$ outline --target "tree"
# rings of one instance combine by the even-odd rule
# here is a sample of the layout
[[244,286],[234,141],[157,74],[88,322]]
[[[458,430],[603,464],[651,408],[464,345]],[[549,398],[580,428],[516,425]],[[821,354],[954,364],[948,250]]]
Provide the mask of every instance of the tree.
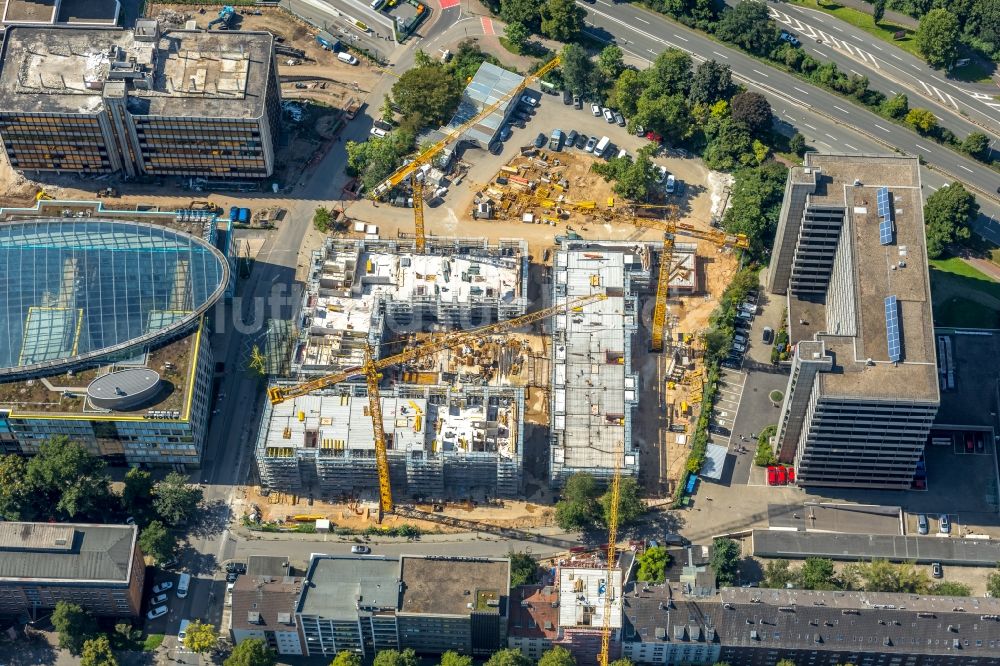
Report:
[[107,635],[101,634],[94,638],[87,640],[83,643],[81,655],[81,666],[118,666],[118,661],[112,652],[109,640]]
[[671,46],[659,54],[648,69],[643,72],[644,79],[648,85],[654,89],[657,96],[678,94],[686,96],[691,83],[692,71],[692,59],[688,54]]
[[95,618],[77,604],[64,601],[58,601],[53,611],[51,618],[52,623],[59,636],[59,648],[68,650],[74,656],[80,655],[85,642],[97,633],[97,626]]
[[623,52],[621,48],[613,44],[605,47],[599,54],[597,60],[597,68],[604,77],[609,81],[615,80],[625,69],[625,65],[623,59]]
[[632,661],[627,658],[623,657],[610,663],[610,666],[634,666]]
[[732,118],[737,121],[745,123],[753,135],[757,135],[771,128],[772,118],[772,112],[770,104],[762,94],[755,92],[744,92],[733,97],[730,103],[732,111]]
[[408,648],[402,651],[392,649],[379,651],[375,657],[373,662],[373,666],[418,666],[418,661],[415,652],[412,648]]
[[501,0],[500,5],[500,17],[507,23],[519,23],[526,27],[529,31],[534,32],[538,31],[540,18],[539,7],[539,3],[534,2],[534,0]]
[[709,141],[703,153],[703,158],[707,166],[713,169],[728,171],[741,166],[753,165],[757,157],[752,153],[753,143],[749,130],[745,124],[734,121],[731,117],[710,118],[706,131]]
[[518,54],[522,53],[525,46],[531,34],[528,28],[522,22],[514,21],[507,24],[504,30],[504,35],[509,46]]
[[473,666],[473,660],[471,656],[463,655],[450,650],[442,654],[439,664],[439,666]]
[[906,95],[902,93],[898,93],[892,97],[888,98],[882,103],[881,108],[882,114],[888,117],[896,119],[902,118],[906,116],[909,110],[908,103],[908,99]]
[[333,213],[327,208],[319,205],[315,210],[313,220],[314,227],[321,232],[324,233],[328,232],[331,228],[333,223]]
[[154,483],[150,472],[137,468],[130,468],[124,478],[124,485],[121,496],[122,506],[127,515],[135,517],[137,521],[144,523],[151,512],[151,500]]
[[60,520],[87,519],[98,520],[109,512],[117,500],[111,493],[103,461],[89,453],[81,443],[59,436],[44,442],[36,455],[27,462],[25,473],[25,482],[30,489],[37,517],[55,518]]
[[386,137],[371,137],[366,141],[358,142],[348,141],[346,147],[348,158],[348,171],[353,175],[357,175],[366,189],[372,190],[386,179],[400,164],[403,158],[412,148],[415,133],[402,125],[398,130],[391,133]]
[[360,656],[355,653],[344,650],[338,653],[329,666],[362,666],[362,661]]
[[189,624],[186,633],[184,640],[184,646],[191,651],[201,654],[207,653],[211,651],[217,646],[219,634],[214,625],[195,620]]
[[536,666],[576,666],[576,659],[567,649],[561,646],[555,646],[544,653],[538,661]]
[[872,14],[874,23],[877,25],[881,22],[884,17],[886,6],[886,0],[874,0]]
[[971,596],[971,587],[962,583],[947,581],[942,581],[931,586],[929,593],[936,595],[947,596],[966,597]]
[[27,462],[23,457],[14,454],[0,455],[0,518],[12,521],[17,521],[33,517],[35,511],[31,496],[31,490],[26,481],[26,474]]
[[586,52],[581,46],[574,44],[568,44],[561,50],[560,67],[566,89],[575,94],[584,94],[588,92],[590,75],[593,65]]
[[560,500],[556,505],[556,523],[564,530],[580,530],[591,526],[598,515],[598,489],[594,477],[587,473],[582,472],[571,475],[567,480]]
[[449,120],[457,108],[464,85],[440,63],[435,62],[424,66],[415,67],[405,71],[393,85],[391,92],[394,103],[405,116],[418,115],[423,123],[442,125]]
[[523,655],[519,649],[512,648],[503,649],[493,653],[489,660],[485,662],[484,666],[532,666],[532,661]]
[[770,560],[765,564],[764,571],[764,577],[761,586],[768,588],[783,588],[787,587],[788,583],[794,583],[796,579],[796,573],[790,569],[790,564],[788,560]]
[[665,548],[661,546],[649,547],[638,557],[639,567],[637,577],[639,581],[657,583],[662,583],[665,579],[665,571],[666,567],[669,562],[669,556]]
[[510,559],[510,584],[511,588],[534,583],[537,578],[538,566],[538,562],[527,553],[511,551],[508,555]]
[[620,109],[622,113],[629,117],[635,116],[638,100],[644,90],[644,84],[639,72],[628,68],[620,74],[614,85],[612,96],[612,103]]
[[721,64],[714,60],[705,60],[696,70],[691,80],[688,98],[691,103],[699,103],[710,105],[721,100],[729,100],[733,95],[736,89],[732,80],[732,73],[729,66]]
[[815,557],[811,557],[806,559],[799,572],[799,580],[801,588],[812,590],[831,590],[838,589],[833,562],[828,559]]
[[989,146],[990,140],[984,133],[975,131],[968,135],[962,140],[961,149],[977,159],[984,159],[989,153]]
[[655,183],[657,174],[654,166],[649,156],[650,151],[642,148],[635,160],[628,156],[612,158],[605,163],[597,162],[591,165],[592,171],[603,176],[606,181],[615,180],[614,192],[623,198],[632,201],[643,201],[647,199]]
[[655,89],[649,88],[639,98],[634,116],[633,121],[657,132],[664,136],[669,136],[681,139],[690,134],[691,124],[690,110],[683,95],[679,93],[670,95],[657,95]]
[[585,10],[577,5],[573,0],[547,0],[541,11],[541,33],[550,38],[562,42],[570,42],[577,38],[584,25]]
[[1000,597],[1000,563],[998,563],[996,569],[987,576],[987,591],[991,597],[995,598]]
[[176,544],[176,537],[159,521],[153,520],[142,531],[139,538],[139,546],[144,553],[152,557],[158,565],[168,562],[172,558]]
[[243,641],[234,647],[229,657],[224,660],[224,666],[274,666],[277,662],[277,655],[262,639],[252,638]]
[[187,477],[177,472],[170,472],[163,480],[155,484],[153,490],[153,504],[158,514],[167,525],[176,526],[185,522],[194,515],[203,497],[203,492],[199,487],[189,484]]
[[763,3],[741,2],[732,8],[723,10],[715,31],[718,38],[737,45],[753,53],[760,55],[764,54],[771,50],[777,42],[779,31],[768,13],[767,7]]
[[805,138],[801,133],[797,132],[789,139],[788,147],[790,152],[800,156],[804,155],[806,146],[805,142]]
[[959,22],[955,15],[946,9],[938,8],[929,11],[921,17],[916,34],[916,43],[918,50],[931,66],[938,67],[949,67],[957,60],[959,39]]
[[715,572],[717,583],[721,586],[732,585],[736,582],[740,557],[740,545],[732,539],[722,537],[714,539],[710,561],[710,565]]
[[905,117],[905,122],[910,126],[922,134],[929,134],[937,128],[937,119],[931,111],[920,108],[914,108],[909,110]]
[[[618,511],[618,527],[624,527],[634,522],[646,509],[645,505],[640,498],[641,491],[638,482],[633,477],[625,477],[620,480]],[[610,489],[600,499],[604,524],[609,524],[612,504],[612,499]]]
[[941,188],[926,198],[924,209],[924,216],[926,227],[926,237],[928,257],[933,259],[941,256],[951,244],[958,240],[968,239],[970,235],[970,225],[980,209],[973,195],[958,181],[949,185]]
[[781,163],[770,161],[758,167],[738,170],[735,174],[735,179],[730,200],[731,204],[723,218],[723,228],[730,233],[747,235],[750,242],[750,251],[756,255],[762,256],[770,245],[777,226],[787,175],[787,170]]

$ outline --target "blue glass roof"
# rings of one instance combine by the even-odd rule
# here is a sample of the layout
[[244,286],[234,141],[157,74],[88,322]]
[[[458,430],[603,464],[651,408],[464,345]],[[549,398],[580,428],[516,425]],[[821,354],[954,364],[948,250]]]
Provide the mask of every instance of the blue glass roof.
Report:
[[205,241],[171,229],[135,222],[48,219],[0,225],[0,375],[59,369],[164,338],[196,321],[223,293],[230,274],[225,257]]

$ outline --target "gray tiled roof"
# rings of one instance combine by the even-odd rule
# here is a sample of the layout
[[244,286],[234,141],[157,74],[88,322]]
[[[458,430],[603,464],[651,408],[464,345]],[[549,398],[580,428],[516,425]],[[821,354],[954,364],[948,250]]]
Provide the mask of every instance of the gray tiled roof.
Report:
[[38,579],[72,581],[103,581],[128,582],[137,527],[127,525],[62,524],[5,522],[0,524],[0,581]]
[[[232,629],[271,631],[293,631],[295,624],[295,608],[302,586],[302,577],[274,577],[266,576],[252,577],[248,575],[237,579],[232,592]],[[249,621],[252,613],[257,621]]]

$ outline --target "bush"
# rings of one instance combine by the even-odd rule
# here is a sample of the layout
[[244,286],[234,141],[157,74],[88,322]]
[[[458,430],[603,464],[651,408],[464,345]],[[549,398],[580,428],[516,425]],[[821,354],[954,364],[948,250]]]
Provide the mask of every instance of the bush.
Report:
[[765,467],[776,464],[778,460],[769,442],[770,438],[776,434],[777,425],[770,425],[763,429],[758,438],[754,459],[754,464],[761,467]]

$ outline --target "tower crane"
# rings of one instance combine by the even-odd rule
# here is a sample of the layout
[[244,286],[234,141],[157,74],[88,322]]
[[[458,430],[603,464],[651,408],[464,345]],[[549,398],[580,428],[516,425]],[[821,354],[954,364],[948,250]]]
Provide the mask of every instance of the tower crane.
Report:
[[379,516],[392,512],[393,506],[387,450],[378,385],[381,378],[381,370],[469,343],[488,335],[503,333],[513,330],[568,310],[579,311],[587,304],[606,299],[604,292],[599,292],[511,319],[464,331],[457,331],[434,336],[425,341],[418,347],[381,359],[374,359],[370,346],[366,348],[361,365],[290,386],[274,386],[268,389],[268,396],[272,404],[278,404],[287,400],[329,387],[353,377],[364,375],[368,390],[369,412],[373,422],[376,463],[379,482]]
[[372,199],[380,198],[407,178],[412,176],[413,205],[415,228],[415,248],[418,253],[424,252],[426,242],[423,205],[423,181],[417,177],[416,171],[427,164],[446,147],[461,137],[465,132],[496,111],[506,102],[517,97],[531,81],[538,80],[560,64],[560,57],[556,56],[534,73],[524,79],[521,84],[486,107],[472,118],[449,132],[441,139],[421,152],[409,163],[396,170],[384,181],[373,189],[370,195]]
[[619,518],[619,514],[621,471],[621,459],[624,454],[624,444],[621,451],[616,451],[610,489],[611,496],[608,520],[607,573],[602,630],[601,650],[599,654],[599,666],[608,666],[611,628],[611,613],[613,605],[615,588],[613,583],[617,553],[617,534]]

